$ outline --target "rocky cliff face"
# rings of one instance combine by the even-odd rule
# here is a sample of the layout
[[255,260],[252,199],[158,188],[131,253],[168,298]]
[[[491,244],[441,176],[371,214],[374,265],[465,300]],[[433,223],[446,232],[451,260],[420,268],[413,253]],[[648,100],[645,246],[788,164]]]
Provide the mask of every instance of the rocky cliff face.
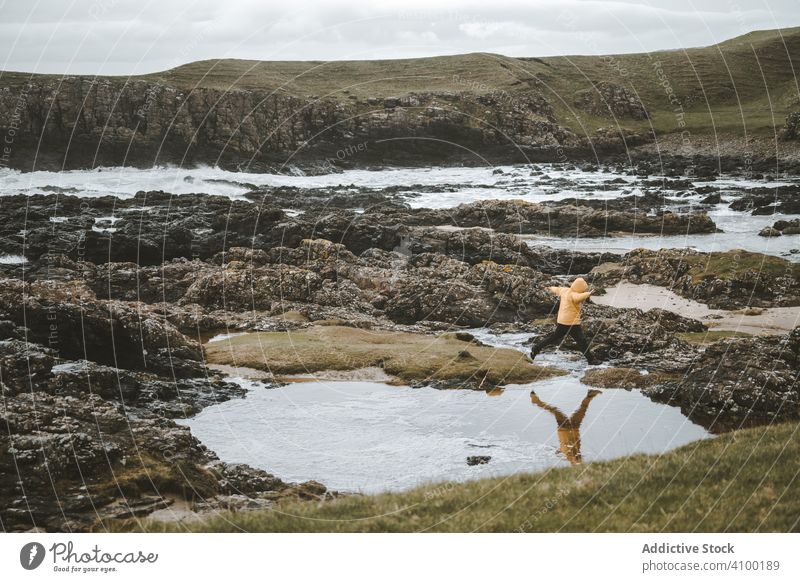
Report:
[[594,86],[592,90],[585,90],[576,94],[574,101],[576,106],[594,115],[616,119],[646,119],[650,116],[638,96],[622,86],[604,82]]
[[[467,92],[413,93],[400,97],[360,99],[354,96],[344,100],[317,96],[297,97],[281,91],[198,88],[187,90],[151,81],[74,77],[60,78],[34,76],[27,80],[0,81],[0,131],[11,138],[3,161],[6,166],[30,168],[37,153],[36,167],[80,167],[101,164],[184,162],[204,162],[258,169],[263,165],[291,164],[312,157],[346,165],[393,156],[412,159],[421,153],[428,157],[464,156],[464,148],[483,150],[529,148],[549,151],[580,146],[582,141],[557,122],[548,101],[535,89],[513,94],[502,92],[478,94]],[[407,138],[421,138],[410,146]]]

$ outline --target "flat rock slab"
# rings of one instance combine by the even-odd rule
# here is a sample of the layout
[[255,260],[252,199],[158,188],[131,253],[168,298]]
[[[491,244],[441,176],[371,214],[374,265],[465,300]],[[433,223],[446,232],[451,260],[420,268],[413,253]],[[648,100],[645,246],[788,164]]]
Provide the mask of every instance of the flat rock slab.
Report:
[[525,355],[517,350],[485,346],[473,341],[458,338],[454,332],[436,336],[394,331],[380,331],[338,326],[315,326],[297,331],[251,333],[238,335],[205,345],[206,356],[209,363],[265,370],[277,376],[285,375],[380,368],[397,383],[433,383],[440,387],[463,388],[489,388],[504,384],[525,383],[565,374],[560,370],[531,364]]

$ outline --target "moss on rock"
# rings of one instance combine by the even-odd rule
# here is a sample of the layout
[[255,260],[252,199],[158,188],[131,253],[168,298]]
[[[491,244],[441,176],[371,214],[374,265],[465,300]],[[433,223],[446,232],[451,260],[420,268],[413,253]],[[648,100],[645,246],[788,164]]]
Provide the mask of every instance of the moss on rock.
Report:
[[459,338],[457,334],[427,335],[393,331],[379,331],[340,326],[314,326],[303,330],[284,332],[250,333],[236,336],[205,346],[208,363],[242,366],[269,371],[276,375],[310,373],[328,370],[354,370],[370,367],[380,367],[400,381],[412,384],[433,383],[441,387],[472,388],[536,381],[564,374],[561,370],[531,364],[523,353],[512,349],[488,347]]

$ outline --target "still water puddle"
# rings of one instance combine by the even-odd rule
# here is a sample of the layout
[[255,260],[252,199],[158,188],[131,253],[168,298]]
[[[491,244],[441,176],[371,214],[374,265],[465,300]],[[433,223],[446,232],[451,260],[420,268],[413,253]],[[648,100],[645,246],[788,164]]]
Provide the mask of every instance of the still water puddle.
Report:
[[[404,490],[430,482],[453,481],[540,471],[550,467],[617,458],[636,453],[660,453],[711,435],[685,418],[677,408],[655,403],[633,390],[592,390],[578,381],[585,366],[562,353],[543,355],[548,365],[562,360],[570,375],[545,381],[505,387],[491,392],[398,387],[376,382],[314,381],[270,389],[246,379],[235,380],[250,390],[245,398],[218,404],[185,421],[195,435],[224,461],[245,463],[264,469],[287,481],[316,480],[335,490],[370,493]],[[491,456],[487,464],[468,465],[467,457]],[[513,335],[497,343],[519,344],[524,338]]]

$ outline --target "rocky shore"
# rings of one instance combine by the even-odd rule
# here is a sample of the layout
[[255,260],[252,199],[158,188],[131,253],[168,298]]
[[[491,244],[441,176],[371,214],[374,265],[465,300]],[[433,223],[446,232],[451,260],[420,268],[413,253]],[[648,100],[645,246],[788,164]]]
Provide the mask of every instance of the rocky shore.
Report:
[[[600,288],[622,280],[659,285],[717,308],[798,305],[798,265],[766,255],[637,250],[625,255],[574,252],[527,244],[519,233],[571,237],[607,232],[710,233],[718,228],[701,207],[683,208],[650,195],[614,199],[608,204],[570,200],[539,204],[510,200],[481,201],[446,210],[412,207],[390,191],[360,190],[349,197],[318,190],[253,189],[245,201],[213,196],[142,192],[127,200],[114,197],[82,198],[66,193],[0,197],[0,254],[25,259],[0,263],[0,378],[4,404],[0,415],[0,522],[4,530],[42,529],[68,531],[102,528],[103,520],[143,516],[179,499],[202,511],[267,507],[284,499],[325,499],[336,494],[317,483],[287,483],[261,470],[223,463],[174,420],[192,416],[210,404],[244,396],[244,388],[206,365],[205,341],[214,333],[307,330],[310,335],[354,328],[397,334],[431,335],[488,326],[493,333],[549,331],[556,305],[545,288],[582,273]],[[799,416],[798,377],[800,335],[729,338],[706,344],[689,342],[684,334],[705,332],[704,323],[660,309],[645,311],[589,304],[585,323],[595,351],[610,364],[585,379],[590,384],[639,389],[655,400],[672,403],[714,431]],[[391,363],[393,376],[423,381],[434,374],[424,370],[410,374],[401,357]],[[464,360],[479,356],[484,367],[483,347],[471,344],[457,350]],[[487,389],[470,374],[454,375],[460,388]],[[263,378],[258,389],[268,390],[275,382]],[[502,373],[488,384],[503,383]]]
[[713,308],[771,307],[800,305],[800,295],[793,286],[800,276],[800,265],[780,258],[739,250],[711,254],[688,250],[663,249],[658,251],[637,249],[625,255],[622,261],[609,262],[595,267],[591,273],[592,281],[598,285],[607,286],[623,280],[633,283],[643,283],[666,287],[685,297],[704,303]]

